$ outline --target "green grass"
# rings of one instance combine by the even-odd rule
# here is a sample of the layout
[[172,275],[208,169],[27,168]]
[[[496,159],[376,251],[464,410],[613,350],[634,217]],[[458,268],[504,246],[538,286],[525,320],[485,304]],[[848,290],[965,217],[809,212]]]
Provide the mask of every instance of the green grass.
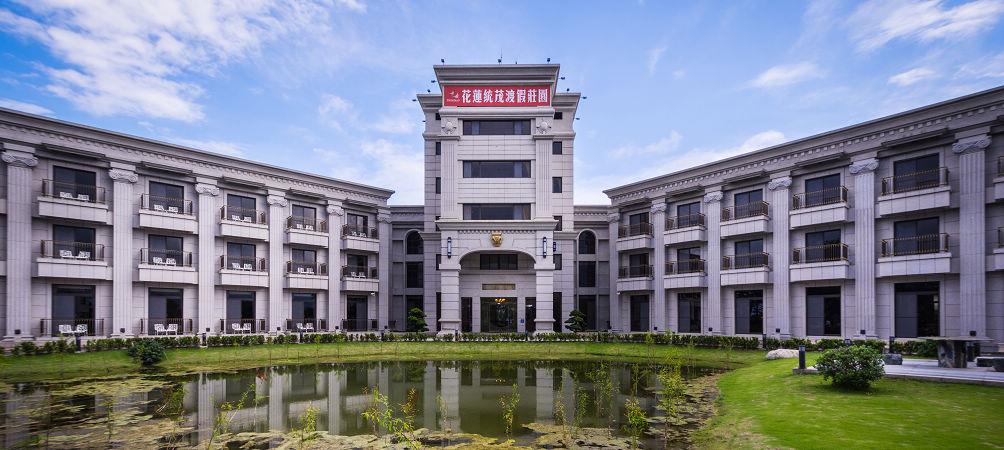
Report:
[[803,448],[1001,448],[1001,427],[1004,422],[1004,389],[984,386],[889,379],[878,381],[869,392],[849,392],[833,388],[819,376],[791,375],[792,359],[754,364],[728,373],[719,382],[721,393],[718,415],[698,437],[699,446],[711,448],[773,448],[780,447]]

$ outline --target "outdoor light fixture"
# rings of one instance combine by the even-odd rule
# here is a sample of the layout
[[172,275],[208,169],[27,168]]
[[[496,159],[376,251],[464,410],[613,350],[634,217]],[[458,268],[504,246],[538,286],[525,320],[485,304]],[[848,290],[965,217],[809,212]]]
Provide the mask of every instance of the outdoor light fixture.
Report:
[[446,243],[446,251],[447,257],[448,259],[452,257],[452,237],[448,237]]
[[555,254],[557,253],[558,249],[558,245],[556,239],[552,241],[552,253]]
[[546,236],[542,238],[542,255],[545,259],[547,256],[547,247],[548,249],[547,242],[547,238]]

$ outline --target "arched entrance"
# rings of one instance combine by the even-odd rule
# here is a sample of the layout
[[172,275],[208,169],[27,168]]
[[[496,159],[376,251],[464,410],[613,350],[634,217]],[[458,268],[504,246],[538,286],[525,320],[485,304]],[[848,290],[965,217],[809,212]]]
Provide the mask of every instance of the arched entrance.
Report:
[[536,280],[535,261],[531,255],[516,251],[488,250],[468,253],[461,258],[459,276],[461,308],[461,329],[465,331],[496,333],[533,332],[535,328],[537,284]]

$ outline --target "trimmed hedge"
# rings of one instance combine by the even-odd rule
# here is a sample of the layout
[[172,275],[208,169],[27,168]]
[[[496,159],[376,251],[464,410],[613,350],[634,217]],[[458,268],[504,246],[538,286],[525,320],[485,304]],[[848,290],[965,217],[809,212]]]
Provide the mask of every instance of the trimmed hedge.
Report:
[[[804,345],[808,351],[823,351],[845,347],[844,339],[822,339],[814,341],[803,338],[791,338],[783,340],[768,337],[765,347],[768,350],[781,349],[798,349],[800,345]],[[881,353],[886,348],[886,342],[881,340],[872,339],[866,340],[852,340],[852,345],[865,346],[874,349]]]

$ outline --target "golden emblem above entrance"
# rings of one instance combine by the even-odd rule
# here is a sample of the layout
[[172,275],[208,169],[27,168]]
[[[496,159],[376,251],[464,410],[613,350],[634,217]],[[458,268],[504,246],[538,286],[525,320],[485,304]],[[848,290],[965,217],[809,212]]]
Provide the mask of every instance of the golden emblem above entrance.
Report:
[[493,231],[490,235],[490,240],[493,247],[500,247],[502,243],[502,238],[503,240],[502,233],[499,231]]

